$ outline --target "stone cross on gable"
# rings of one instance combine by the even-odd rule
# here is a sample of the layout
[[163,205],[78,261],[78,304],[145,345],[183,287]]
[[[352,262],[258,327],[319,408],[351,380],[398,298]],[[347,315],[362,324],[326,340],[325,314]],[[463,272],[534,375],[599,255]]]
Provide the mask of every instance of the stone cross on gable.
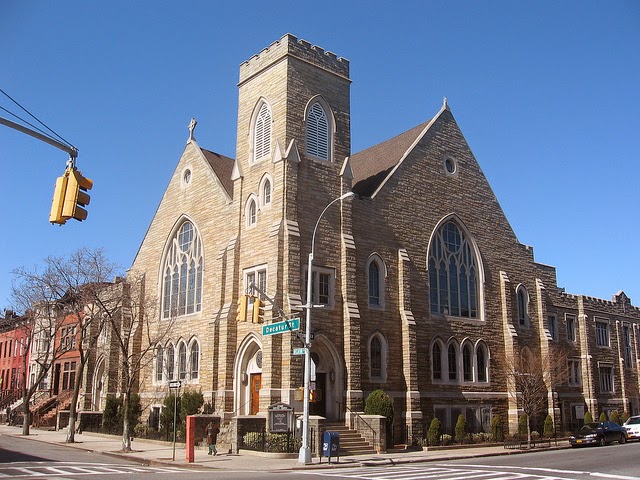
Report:
[[195,142],[194,131],[197,124],[197,121],[192,117],[188,127],[190,132],[189,139],[190,140],[194,140]]

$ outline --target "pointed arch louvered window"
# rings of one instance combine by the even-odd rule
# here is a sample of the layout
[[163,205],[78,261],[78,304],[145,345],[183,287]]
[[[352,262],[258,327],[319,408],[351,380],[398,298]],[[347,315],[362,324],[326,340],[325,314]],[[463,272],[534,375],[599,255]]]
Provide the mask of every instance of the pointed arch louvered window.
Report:
[[260,108],[254,126],[254,161],[257,161],[271,154],[271,124],[272,122],[271,111],[267,103],[263,103]]
[[306,141],[307,153],[321,159],[326,160],[330,160],[330,135],[329,122],[325,111],[319,102],[315,102],[308,111],[306,126],[307,126]]
[[169,243],[168,251],[165,257],[163,288],[163,318],[172,318],[194,313],[201,310],[202,300],[203,269],[203,251],[201,239],[191,222],[185,221]]

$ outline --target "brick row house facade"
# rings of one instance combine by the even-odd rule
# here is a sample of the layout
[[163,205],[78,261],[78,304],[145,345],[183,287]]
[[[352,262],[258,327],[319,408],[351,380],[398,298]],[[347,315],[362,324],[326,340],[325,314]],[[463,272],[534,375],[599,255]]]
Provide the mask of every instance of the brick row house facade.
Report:
[[[232,159],[198,146],[192,120],[189,138],[129,272],[144,275],[144,294],[159,306],[144,311],[154,319],[174,323],[170,333],[154,347],[154,359],[141,374],[140,395],[156,418],[170,380],[181,380],[186,388],[200,389],[215,411],[228,420],[235,415],[265,415],[269,406],[281,401],[303,411],[297,392],[303,383],[303,357],[291,353],[303,345],[295,333],[263,336],[263,325],[304,314],[308,256],[314,240],[312,279],[313,308],[311,349],[319,401],[312,404],[312,413],[336,421],[361,411],[369,392],[382,388],[395,402],[394,438],[398,441],[418,439],[435,415],[450,429],[460,413],[466,414],[471,430],[488,430],[492,416],[503,415],[514,432],[520,407],[508,374],[508,361],[526,351],[547,359],[566,351],[569,377],[560,384],[549,383],[547,412],[566,430],[580,422],[584,411],[639,413],[639,311],[621,291],[609,301],[566,293],[557,286],[555,268],[536,262],[532,248],[519,242],[445,100],[436,115],[412,129],[364,151],[351,153],[349,61],[288,34],[240,65],[236,157]],[[243,315],[240,303],[248,291],[266,303],[264,313]],[[315,226],[325,206],[350,190],[358,195],[330,207]]]

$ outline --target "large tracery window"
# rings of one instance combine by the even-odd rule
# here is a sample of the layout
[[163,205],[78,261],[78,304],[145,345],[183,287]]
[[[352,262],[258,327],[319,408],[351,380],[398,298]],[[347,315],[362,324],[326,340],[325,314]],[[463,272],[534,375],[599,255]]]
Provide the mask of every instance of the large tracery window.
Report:
[[429,252],[429,268],[431,312],[454,316],[472,318],[479,318],[478,299],[478,266],[476,256],[469,240],[461,229],[452,221],[448,221],[436,232],[432,240]]
[[307,115],[306,124],[307,127],[306,140],[307,153],[323,160],[330,160],[330,125],[325,111],[318,101],[310,107]]
[[182,224],[177,233],[171,241],[165,258],[163,288],[163,318],[176,317],[200,311],[202,303],[203,259],[202,242],[196,230],[191,222],[186,221]]

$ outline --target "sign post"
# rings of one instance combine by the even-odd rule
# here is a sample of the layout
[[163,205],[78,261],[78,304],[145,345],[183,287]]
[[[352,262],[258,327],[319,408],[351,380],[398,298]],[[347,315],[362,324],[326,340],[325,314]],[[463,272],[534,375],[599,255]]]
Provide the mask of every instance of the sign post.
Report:
[[177,390],[174,394],[174,409],[173,432],[173,446],[172,461],[175,461],[176,436],[177,407],[177,399],[179,389],[181,386],[181,380],[174,380],[169,382],[169,389],[172,390],[172,389]]

